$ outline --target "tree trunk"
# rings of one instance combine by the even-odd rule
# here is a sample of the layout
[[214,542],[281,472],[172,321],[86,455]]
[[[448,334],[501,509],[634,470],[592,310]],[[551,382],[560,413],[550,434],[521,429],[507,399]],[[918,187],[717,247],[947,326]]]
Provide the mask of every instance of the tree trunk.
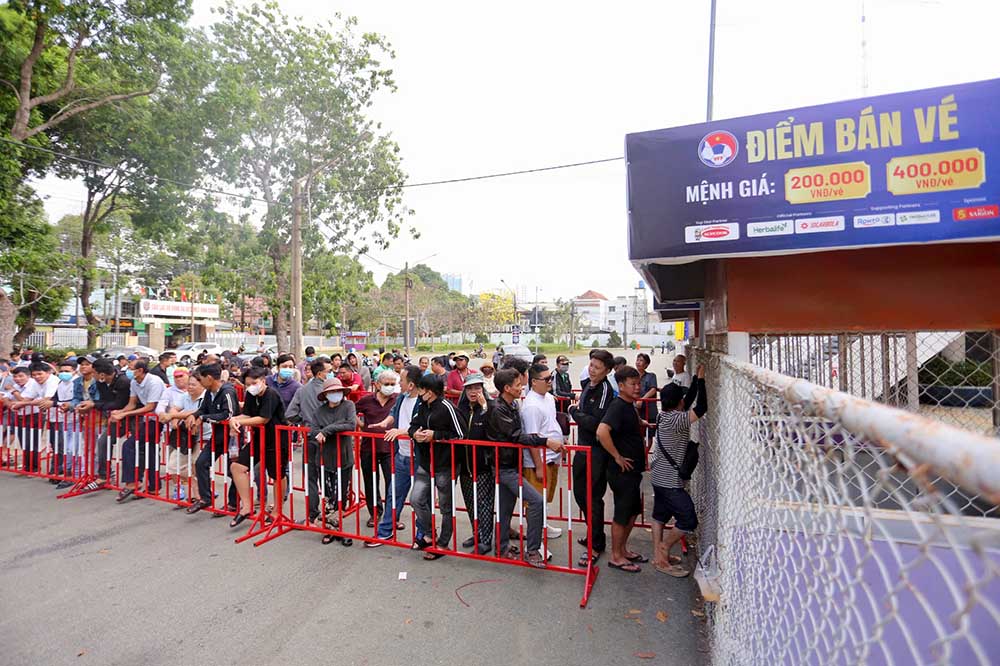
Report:
[[13,340],[15,329],[15,322],[17,314],[17,309],[5,291],[6,290],[0,289],[0,354],[7,355],[13,348]]
[[93,226],[88,219],[90,210],[88,205],[88,210],[82,222],[81,242],[80,249],[83,266],[79,294],[80,303],[82,307],[87,324],[87,349],[93,349],[97,347],[98,333],[100,321],[94,313],[90,300],[93,288],[94,279],[90,259],[93,243]]
[[[14,336],[13,341],[14,345],[23,346],[24,342],[36,330],[35,322],[37,316],[38,302],[32,302],[25,313],[25,322],[17,331]],[[29,292],[28,296],[33,301],[38,298],[38,294],[33,292]]]
[[273,309],[273,320],[277,346],[280,352],[286,352],[290,350],[290,327],[288,305],[290,295],[289,291],[288,276],[284,269],[283,254],[283,248],[279,246],[271,249],[270,254],[274,265],[275,275],[275,305]]

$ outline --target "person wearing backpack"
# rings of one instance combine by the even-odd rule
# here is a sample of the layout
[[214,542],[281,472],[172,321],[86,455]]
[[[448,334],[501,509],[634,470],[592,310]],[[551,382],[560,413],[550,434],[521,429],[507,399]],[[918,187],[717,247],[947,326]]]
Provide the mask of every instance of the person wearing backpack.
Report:
[[[654,493],[653,522],[654,567],[659,571],[675,577],[685,577],[691,572],[678,561],[670,563],[670,550],[687,533],[693,532],[698,524],[694,504],[683,484],[689,480],[697,462],[697,445],[690,441],[690,426],[707,413],[707,395],[704,378],[704,366],[699,364],[695,379],[685,395],[683,386],[669,383],[661,393],[661,411],[657,418],[656,439],[650,468]],[[665,524],[672,518],[676,519],[674,527],[664,536]]]

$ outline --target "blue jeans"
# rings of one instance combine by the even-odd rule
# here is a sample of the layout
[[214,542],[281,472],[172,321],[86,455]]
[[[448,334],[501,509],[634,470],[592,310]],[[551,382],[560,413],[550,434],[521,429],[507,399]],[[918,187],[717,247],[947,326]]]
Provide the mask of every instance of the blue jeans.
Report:
[[[378,526],[377,536],[382,539],[388,539],[392,537],[393,531],[393,517],[398,522],[412,484],[410,465],[411,457],[399,453],[398,448],[394,458],[395,482],[392,491],[386,499],[385,507]],[[424,532],[418,520],[416,538],[422,538]]]

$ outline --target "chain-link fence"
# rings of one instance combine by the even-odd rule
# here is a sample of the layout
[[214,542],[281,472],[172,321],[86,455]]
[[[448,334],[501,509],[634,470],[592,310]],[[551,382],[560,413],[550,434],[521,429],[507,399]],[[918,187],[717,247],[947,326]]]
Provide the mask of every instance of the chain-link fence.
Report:
[[902,408],[951,424],[984,434],[1000,435],[1000,331],[932,331],[928,332],[908,332],[820,334],[764,334],[751,336],[751,361],[757,365],[874,401]]
[[[715,545],[712,566],[699,566],[699,583],[719,591],[718,603],[707,603],[715,664],[1000,664],[1000,525],[995,508],[1000,499],[1000,441],[715,354],[696,352],[694,361],[706,363],[710,410],[695,433],[701,442],[701,460],[691,487],[701,520],[698,538],[701,555]],[[963,497],[982,504],[975,516],[966,515]]]

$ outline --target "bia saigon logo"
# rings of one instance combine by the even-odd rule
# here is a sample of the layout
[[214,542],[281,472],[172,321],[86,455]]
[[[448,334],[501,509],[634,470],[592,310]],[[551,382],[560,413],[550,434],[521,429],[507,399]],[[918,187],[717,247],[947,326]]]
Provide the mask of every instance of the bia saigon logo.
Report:
[[731,132],[720,130],[708,134],[701,140],[698,151],[699,157],[704,164],[710,167],[717,168],[727,166],[735,160],[738,152],[738,141]]

